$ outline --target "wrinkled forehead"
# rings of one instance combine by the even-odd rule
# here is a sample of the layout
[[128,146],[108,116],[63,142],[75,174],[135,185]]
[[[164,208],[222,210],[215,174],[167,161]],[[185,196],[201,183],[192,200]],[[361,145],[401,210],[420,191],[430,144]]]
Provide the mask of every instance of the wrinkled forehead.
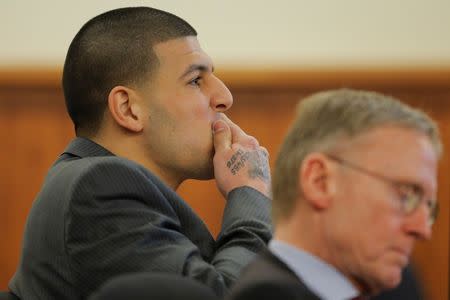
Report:
[[425,134],[417,130],[402,127],[386,126],[372,129],[349,140],[341,142],[339,151],[347,158],[397,179],[415,182],[425,187],[432,193],[436,192],[437,184],[437,176],[438,154],[430,138]]

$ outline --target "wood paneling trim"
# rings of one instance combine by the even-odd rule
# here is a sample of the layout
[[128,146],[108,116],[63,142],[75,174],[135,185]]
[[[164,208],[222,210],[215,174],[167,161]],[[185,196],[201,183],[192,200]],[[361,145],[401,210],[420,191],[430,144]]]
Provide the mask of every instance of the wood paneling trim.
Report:
[[61,83],[62,70],[56,69],[24,69],[18,68],[16,69],[0,69],[0,88],[7,87],[34,88],[32,89],[41,88],[55,88],[60,87]]
[[[281,69],[265,70],[243,70],[225,69],[217,71],[217,76],[227,83],[230,87],[238,89],[242,88],[246,89],[259,88],[269,89],[312,88],[316,89],[350,85],[355,88],[365,88],[369,82],[371,88],[402,88],[407,87],[413,89],[424,88],[450,88],[450,68],[439,69],[435,68],[407,68],[397,69],[387,67],[383,68],[354,69],[350,68],[335,69],[325,68],[314,68],[302,70],[285,70]],[[0,87],[10,86],[23,87],[53,87],[60,86],[62,70],[58,69],[0,69]]]
[[370,86],[372,88],[402,88],[407,87],[416,89],[430,88],[446,88],[450,87],[450,69],[396,69],[388,68],[354,69],[314,69],[297,71],[277,70],[268,71],[248,70],[231,70],[218,72],[220,78],[234,88],[257,88],[275,89],[279,88],[286,89],[292,88],[297,89],[321,89],[345,86],[350,86],[354,88],[362,88]]

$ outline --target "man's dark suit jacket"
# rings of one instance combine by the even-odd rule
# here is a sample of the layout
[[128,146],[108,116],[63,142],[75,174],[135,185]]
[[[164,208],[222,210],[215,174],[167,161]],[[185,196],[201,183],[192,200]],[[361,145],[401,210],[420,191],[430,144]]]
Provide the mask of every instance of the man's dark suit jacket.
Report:
[[244,269],[237,283],[232,289],[230,294],[227,300],[290,300],[319,300],[321,299],[308,289],[295,273],[283,262],[270,252],[266,250],[261,253],[257,258]]
[[193,278],[207,285],[219,295],[223,295],[228,287],[235,281],[240,271],[267,243],[271,236],[270,212],[270,200],[250,187],[242,187],[229,192],[223,219],[222,229],[216,241],[211,235],[204,223],[178,195],[145,168],[131,161],[115,156],[106,149],[87,139],[76,137],[51,168],[29,214],[24,234],[23,245],[19,266],[9,285],[10,290],[22,299],[84,299],[107,280],[120,274],[139,272],[166,272]]
[[[269,251],[265,250],[257,258],[244,269],[237,284],[233,287],[227,300],[277,300],[281,299],[286,300],[320,300],[320,298],[307,288],[300,278],[283,262]],[[395,289],[384,292],[375,297],[367,298],[373,300],[422,300],[423,297],[417,282],[409,266],[404,270],[401,284]]]

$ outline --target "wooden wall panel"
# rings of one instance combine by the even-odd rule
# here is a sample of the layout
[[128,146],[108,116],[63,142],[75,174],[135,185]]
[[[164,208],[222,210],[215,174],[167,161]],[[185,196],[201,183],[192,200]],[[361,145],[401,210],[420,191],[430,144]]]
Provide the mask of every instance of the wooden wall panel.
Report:
[[0,177],[0,218],[1,222],[0,257],[0,289],[4,289],[15,268],[17,263],[25,220],[33,199],[38,191],[48,169],[59,153],[64,149],[65,145],[71,138],[71,124],[66,114],[60,89],[55,86],[51,88],[31,88],[24,86],[23,88],[17,87],[0,87],[0,129],[1,147],[0,164],[1,168]]
[[[294,116],[294,111],[299,98],[318,90],[342,87],[349,87],[371,89],[394,95],[416,107],[422,108],[431,114],[440,125],[446,150],[440,165],[439,182],[439,198],[441,206],[441,214],[434,228],[433,238],[430,242],[420,243],[414,254],[414,260],[425,287],[429,299],[448,299],[449,284],[450,152],[450,70],[314,70],[298,72],[294,71],[224,71],[218,75],[227,83],[234,95],[234,104],[229,114],[242,128],[259,139],[260,143],[269,149],[272,165],[284,135]],[[50,70],[9,70],[0,72],[0,137],[2,145],[0,160],[2,171],[0,175],[0,224],[1,228],[0,249],[0,289],[5,289],[18,261],[22,234],[27,213],[49,167],[73,136],[71,123],[65,111],[62,93],[59,86],[59,72]],[[179,192],[203,218],[214,235],[219,232],[224,201],[215,187],[215,181],[206,182],[188,181],[181,186]]]

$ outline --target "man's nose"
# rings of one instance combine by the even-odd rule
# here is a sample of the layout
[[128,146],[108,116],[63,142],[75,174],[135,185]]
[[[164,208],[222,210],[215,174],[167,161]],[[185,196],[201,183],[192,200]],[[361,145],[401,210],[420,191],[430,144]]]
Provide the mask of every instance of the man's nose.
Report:
[[211,107],[218,112],[223,112],[227,110],[232,106],[233,102],[233,98],[231,93],[224,83],[218,78],[213,75],[213,91],[211,97]]
[[432,235],[432,225],[430,222],[430,212],[426,205],[421,205],[414,211],[410,215],[406,216],[405,229],[410,234],[414,235],[416,238],[421,239],[429,240]]

